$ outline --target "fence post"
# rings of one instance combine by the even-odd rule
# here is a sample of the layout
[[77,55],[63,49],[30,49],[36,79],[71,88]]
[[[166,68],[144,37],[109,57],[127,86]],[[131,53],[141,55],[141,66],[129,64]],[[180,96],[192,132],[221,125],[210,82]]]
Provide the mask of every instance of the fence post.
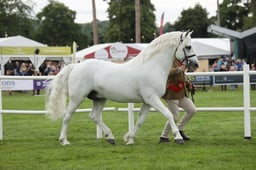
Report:
[[[0,140],[4,139],[3,138],[3,127],[2,112],[2,86],[1,88],[2,84],[2,80],[0,80]],[[0,72],[0,77],[2,74],[1,73],[1,69]]]
[[134,107],[134,103],[128,103],[128,123],[129,127],[127,128],[129,128],[129,132],[131,132],[131,131],[134,127],[134,111],[133,113]]
[[243,68],[244,72],[243,77],[243,82],[244,98],[244,139],[248,139],[247,140],[251,139],[251,133],[250,116],[250,81],[249,66],[248,64],[244,64]]

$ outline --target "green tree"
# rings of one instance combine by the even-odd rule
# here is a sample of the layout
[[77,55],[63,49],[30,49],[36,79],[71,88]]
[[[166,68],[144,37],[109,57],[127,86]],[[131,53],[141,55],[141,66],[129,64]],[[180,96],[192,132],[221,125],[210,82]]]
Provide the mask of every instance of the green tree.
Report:
[[242,2],[242,0],[223,0],[223,1],[220,5],[220,25],[227,28],[238,31],[242,31],[243,29],[245,16],[246,18],[248,15],[248,9]]
[[248,15],[244,17],[244,21],[243,30],[245,30],[256,26],[256,1],[254,0],[247,0],[246,4],[245,2],[244,4],[247,11],[248,9]]
[[168,22],[164,25],[163,30],[164,33],[167,32],[175,31],[174,25],[173,25],[169,22]]
[[[108,25],[109,21],[98,21],[97,19],[98,33],[98,43],[104,43],[104,36],[108,27]],[[90,46],[94,44],[93,39],[93,28],[92,23],[84,23],[86,24],[81,24],[82,28],[82,33],[86,34],[86,35],[88,38],[88,46]]]
[[22,35],[27,37],[31,37],[33,33],[33,29],[30,16],[31,16],[32,8],[32,2],[28,0],[27,4],[23,3],[22,0],[0,0],[0,37],[7,36],[18,35]]
[[[109,26],[107,32],[105,36],[105,41],[110,42],[120,41],[125,42],[134,42],[135,40],[135,1],[127,0],[111,0],[109,3],[108,13],[109,21]],[[141,0],[140,3],[140,8],[141,14],[140,12],[141,20],[141,42],[150,42],[154,37],[154,32],[156,32],[155,17],[154,13],[155,9],[153,5],[151,4],[150,0]]]
[[43,8],[41,12],[37,14],[37,18],[39,19],[39,25],[37,37],[38,40],[45,43],[49,45],[54,45],[63,46],[67,45],[71,46],[73,41],[77,42],[80,48],[87,46],[87,38],[84,33],[83,35],[81,26],[77,24],[74,22],[76,14],[76,12],[71,10],[62,3],[53,0],[49,0],[49,4],[45,7]]
[[195,37],[208,37],[207,27],[210,25],[210,20],[207,16],[208,14],[207,10],[200,5],[201,4],[196,4],[194,8],[190,8],[181,12],[181,16],[178,19],[174,24],[175,29],[180,31],[193,30],[193,32],[192,36]]

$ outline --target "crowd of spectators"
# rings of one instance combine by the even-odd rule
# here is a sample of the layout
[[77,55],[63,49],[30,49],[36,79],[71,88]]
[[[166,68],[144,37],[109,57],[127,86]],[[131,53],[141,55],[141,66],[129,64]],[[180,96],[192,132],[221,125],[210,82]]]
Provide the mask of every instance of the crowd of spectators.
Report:
[[[215,60],[210,69],[210,71],[216,71],[214,72],[223,71],[242,71],[243,69],[243,65],[246,64],[246,61],[242,59],[235,59],[234,57],[224,56],[226,57],[222,57]],[[250,70],[256,70],[255,64],[250,64]],[[227,89],[227,85],[222,85],[221,88],[222,91],[226,91]],[[237,85],[230,85],[230,90],[235,90],[237,87]],[[252,84],[251,87],[254,91],[256,89],[256,85],[254,84]]]
[[[62,64],[58,61],[53,61],[49,60],[44,62],[39,68],[37,68],[29,61],[15,60],[17,61],[8,61],[6,65],[5,66],[5,72],[4,74],[9,76],[13,75],[18,76],[35,76],[46,75],[44,76],[51,75],[55,75],[61,70],[62,66]],[[38,90],[34,90],[33,93],[33,95],[39,95],[40,91]],[[10,90],[9,92],[10,96],[12,93]]]
[[212,65],[211,70],[212,71],[242,71],[243,69],[243,65],[245,62],[245,61],[240,59],[236,59],[233,57],[225,56],[227,57],[222,57],[218,59],[216,59]]
[[44,62],[39,68],[40,69],[36,69],[34,65],[29,61],[20,61],[16,60],[18,61],[8,61],[8,62],[5,66],[5,75],[25,76],[40,75],[56,75],[60,70],[62,68],[62,64],[58,61],[53,61],[49,60]]

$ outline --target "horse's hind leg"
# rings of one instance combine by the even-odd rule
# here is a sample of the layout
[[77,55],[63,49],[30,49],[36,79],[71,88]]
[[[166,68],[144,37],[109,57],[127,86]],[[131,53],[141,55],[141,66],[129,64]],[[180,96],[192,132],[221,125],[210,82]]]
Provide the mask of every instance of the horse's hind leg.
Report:
[[115,144],[115,139],[112,133],[112,132],[106,125],[103,121],[101,117],[102,112],[106,101],[105,99],[95,99],[97,100],[93,100],[93,106],[92,110],[89,115],[92,120],[98,125],[100,129],[104,132],[106,140],[110,143],[113,144]]
[[66,145],[70,144],[68,140],[67,139],[67,132],[68,124],[71,118],[73,111],[74,113],[76,109],[77,109],[79,105],[83,100],[82,98],[78,100],[78,99],[77,97],[75,101],[70,98],[69,101],[68,107],[66,108],[66,112],[64,116],[62,126],[60,135],[59,140],[59,141],[62,145]]
[[128,143],[125,144],[128,145],[134,144],[134,138],[138,129],[143,123],[147,114],[151,107],[150,105],[144,104],[143,105],[141,108],[137,121],[133,129],[124,136],[124,141]]

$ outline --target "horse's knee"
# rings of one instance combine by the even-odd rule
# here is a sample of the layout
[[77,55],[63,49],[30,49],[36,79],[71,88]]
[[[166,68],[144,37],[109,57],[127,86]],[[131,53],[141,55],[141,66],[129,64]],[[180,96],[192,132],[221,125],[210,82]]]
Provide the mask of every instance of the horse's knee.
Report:
[[68,123],[69,122],[71,118],[71,114],[65,114],[64,119],[63,117],[63,122],[66,123]]
[[90,119],[94,121],[96,123],[97,123],[99,119],[94,113],[90,113],[89,115]]

